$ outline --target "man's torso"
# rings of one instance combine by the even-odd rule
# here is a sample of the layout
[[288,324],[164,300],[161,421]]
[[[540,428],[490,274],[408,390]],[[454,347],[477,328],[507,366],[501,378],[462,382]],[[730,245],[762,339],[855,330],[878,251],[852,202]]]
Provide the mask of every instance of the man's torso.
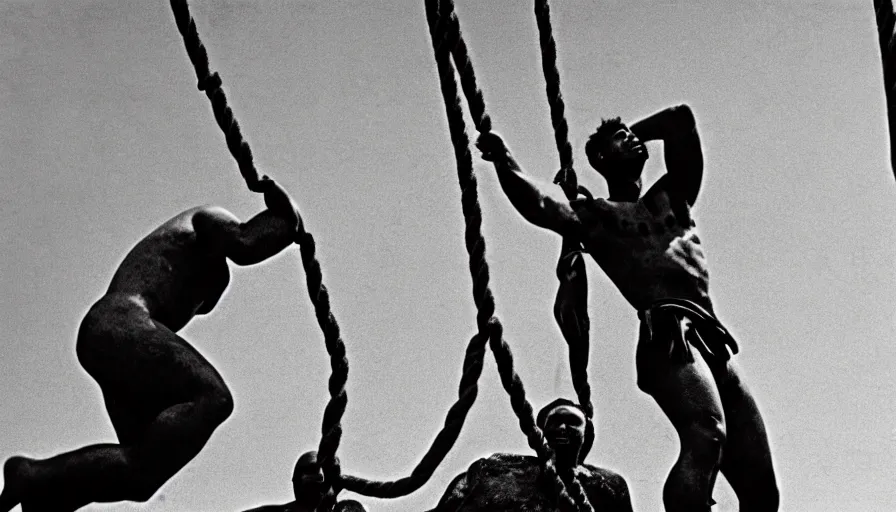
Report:
[[671,297],[688,298],[712,311],[708,293],[708,272],[705,257],[688,205],[682,201],[674,201],[661,180],[636,202],[615,202],[602,199],[575,201],[571,203],[581,222],[584,232],[582,239],[585,248],[633,307],[641,311],[657,300]]
[[170,329],[177,331],[202,309],[203,303],[214,304],[229,284],[230,274],[227,262],[223,254],[217,254],[211,245],[198,240],[193,224],[193,217],[200,208],[194,208],[178,215],[163,224],[135,245],[126,256],[113,277],[107,294],[121,294],[139,297],[149,311],[150,316],[166,325]]

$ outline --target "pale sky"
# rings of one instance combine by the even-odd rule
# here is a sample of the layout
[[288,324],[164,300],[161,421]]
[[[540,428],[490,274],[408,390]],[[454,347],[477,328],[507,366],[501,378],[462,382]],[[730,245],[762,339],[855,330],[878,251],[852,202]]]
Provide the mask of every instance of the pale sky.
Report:
[[[885,109],[872,1],[565,0],[552,2],[553,23],[579,178],[599,196],[607,189],[586,163],[582,145],[602,116],[634,120],[677,102],[692,105],[703,142],[707,170],[694,214],[708,255],[716,311],[741,344],[737,360],[760,404],[771,437],[784,511],[896,511],[896,409],[893,404],[896,357],[896,185],[888,160]],[[345,472],[384,480],[406,476],[429,446],[456,395],[466,343],[476,328],[454,160],[421,0],[191,1],[198,27],[260,168],[292,191],[317,246],[351,366],[340,456]],[[264,206],[261,198],[247,191],[196,81],[167,1],[1,1],[0,9],[0,150],[5,170],[0,195],[0,362],[0,458],[20,453],[39,458],[115,438],[97,386],[77,363],[73,345],[81,317],[105,289],[124,253],[158,224],[190,206],[212,202],[248,219]],[[84,511],[235,511],[291,499],[291,468],[300,453],[317,445],[330,367],[307,294],[297,247],[262,265],[235,270],[231,286],[213,314],[194,320],[181,334],[217,366],[235,396],[236,409],[199,455],[148,502],[88,506]],[[635,314],[593,262],[588,263],[592,327],[591,371],[599,437],[588,461],[623,473],[638,511],[660,511],[663,481],[679,450],[675,432],[653,401],[634,386]],[[559,237],[528,225],[504,198],[490,165],[475,158],[497,309],[534,408],[560,396],[575,397],[564,366],[566,347],[551,315]],[[520,0],[458,1],[458,13],[493,122],[528,173],[549,181],[558,167],[531,4]],[[489,353],[475,404],[457,444],[426,486],[410,497],[394,500],[359,499],[372,511],[419,511],[433,507],[451,479],[476,459],[497,452],[529,453]],[[737,511],[735,497],[721,477],[715,493],[719,511]],[[648,185],[661,174],[661,146],[654,144],[646,176]]]

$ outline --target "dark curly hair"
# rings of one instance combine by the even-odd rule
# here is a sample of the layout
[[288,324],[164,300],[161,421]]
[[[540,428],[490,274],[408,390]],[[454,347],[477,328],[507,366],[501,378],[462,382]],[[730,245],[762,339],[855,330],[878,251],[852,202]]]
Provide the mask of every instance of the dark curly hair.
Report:
[[587,141],[585,145],[585,151],[589,162],[598,172],[602,171],[600,165],[600,160],[598,156],[607,146],[614,134],[619,130],[627,126],[622,122],[620,117],[614,117],[616,118],[604,119]]

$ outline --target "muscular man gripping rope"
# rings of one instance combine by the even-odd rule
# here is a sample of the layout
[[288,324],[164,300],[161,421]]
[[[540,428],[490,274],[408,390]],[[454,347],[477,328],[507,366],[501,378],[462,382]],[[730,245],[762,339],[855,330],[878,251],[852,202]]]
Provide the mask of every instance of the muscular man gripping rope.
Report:
[[69,512],[93,502],[145,501],[201,451],[216,428],[232,414],[232,396],[217,370],[194,348],[177,334],[195,315],[209,314],[229,284],[230,276],[227,259],[240,266],[260,263],[292,244],[301,222],[290,196],[274,181],[265,177],[249,188],[264,195],[267,209],[244,223],[222,208],[206,206],[186,210],[164,223],[131,249],[114,275],[106,293],[90,308],[79,329],[76,352],[80,363],[99,386],[120,444],[97,444],[42,460],[12,456],[4,465],[4,488],[0,498],[0,511],[6,512],[21,502],[23,511]]
[[[778,493],[767,436],[759,410],[729,355],[737,350],[735,342],[715,316],[708,292],[708,272],[691,213],[702,180],[703,158],[695,118],[687,105],[666,109],[628,127],[618,119],[605,120],[585,145],[590,164],[608,181],[609,199],[582,199],[570,201],[524,174],[498,134],[483,134],[477,143],[485,159],[494,162],[503,191],[519,213],[534,225],[551,230],[563,236],[578,239],[637,312],[642,324],[636,359],[639,387],[654,398],[680,435],[681,451],[664,487],[664,501],[667,511],[707,511],[712,503],[711,494],[718,471],[722,471],[739,498],[741,511],[775,511],[778,506]],[[667,173],[642,196],[641,175],[648,153],[642,141],[663,140]]]

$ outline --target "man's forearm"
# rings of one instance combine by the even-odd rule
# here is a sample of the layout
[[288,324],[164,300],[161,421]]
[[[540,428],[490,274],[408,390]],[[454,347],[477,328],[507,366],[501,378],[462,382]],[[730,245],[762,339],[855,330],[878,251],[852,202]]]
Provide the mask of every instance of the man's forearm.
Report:
[[279,253],[293,242],[295,231],[293,226],[279,215],[269,210],[265,210],[254,217],[247,222],[241,225],[241,230],[228,251],[228,257],[235,263],[240,266],[257,264]]
[[698,195],[703,173],[703,160],[701,143],[697,130],[695,117],[691,109],[686,105],[678,105],[659,112],[633,125],[630,130],[643,141],[660,139],[664,141],[664,154],[667,172],[672,177],[671,186],[692,206]]
[[654,140],[667,140],[687,133],[696,127],[694,116],[690,108],[686,105],[677,105],[657,112],[633,124],[629,129],[643,142]]
[[499,181],[503,191],[517,211],[528,221],[537,226],[563,234],[567,223],[565,219],[573,214],[564,198],[554,198],[550,196],[547,188],[536,180],[524,174],[511,155],[507,155],[494,161]]

